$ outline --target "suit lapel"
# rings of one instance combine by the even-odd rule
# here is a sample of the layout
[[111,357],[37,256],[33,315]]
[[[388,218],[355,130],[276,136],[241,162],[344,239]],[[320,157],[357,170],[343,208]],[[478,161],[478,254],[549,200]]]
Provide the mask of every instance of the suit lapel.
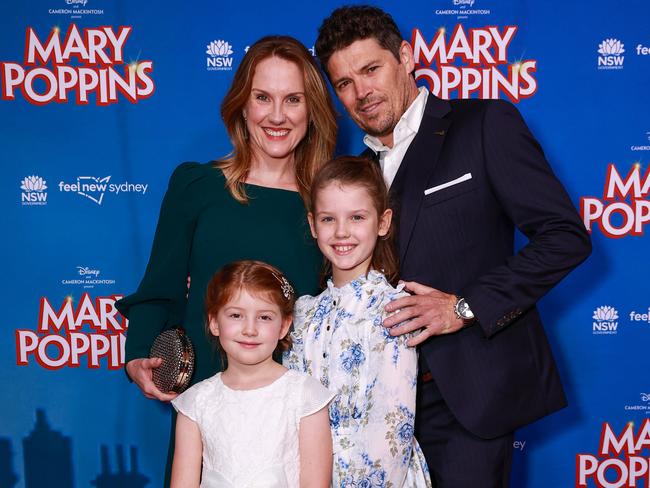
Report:
[[399,240],[400,262],[403,262],[409,245],[415,223],[418,216],[424,195],[424,191],[436,165],[451,120],[442,118],[451,110],[449,102],[429,94],[425,111],[419,130],[402,161],[391,188],[392,199],[400,202],[399,215]]

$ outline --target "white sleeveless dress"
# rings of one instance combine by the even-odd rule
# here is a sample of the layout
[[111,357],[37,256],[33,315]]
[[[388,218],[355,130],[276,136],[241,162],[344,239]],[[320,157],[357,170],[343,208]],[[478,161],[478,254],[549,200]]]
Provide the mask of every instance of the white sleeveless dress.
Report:
[[299,487],[300,460],[299,453],[299,423],[302,418],[312,414],[327,406],[333,395],[315,379],[305,374],[290,370],[269,385],[254,390],[232,390],[221,381],[221,372],[193,386],[172,401],[174,408],[196,422],[200,430],[203,444],[203,464],[201,488],[288,488]]

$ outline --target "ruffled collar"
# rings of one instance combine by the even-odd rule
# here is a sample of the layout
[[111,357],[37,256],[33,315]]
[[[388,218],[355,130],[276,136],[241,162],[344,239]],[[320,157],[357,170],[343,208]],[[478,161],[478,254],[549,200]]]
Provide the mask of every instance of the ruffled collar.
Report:
[[[356,294],[361,290],[364,289],[379,287],[391,287],[384,274],[379,271],[370,269],[367,274],[363,274],[340,287],[335,286],[331,277],[327,280],[327,291],[334,296],[341,296],[349,293]],[[400,291],[404,288],[404,284],[399,284],[396,289],[396,291]]]

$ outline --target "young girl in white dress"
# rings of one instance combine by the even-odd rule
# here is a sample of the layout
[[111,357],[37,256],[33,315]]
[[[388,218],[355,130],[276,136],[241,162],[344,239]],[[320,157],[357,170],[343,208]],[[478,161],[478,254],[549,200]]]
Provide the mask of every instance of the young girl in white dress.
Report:
[[291,323],[295,300],[292,287],[279,270],[260,261],[239,261],[227,265],[214,276],[208,285],[205,302],[208,334],[216,339],[227,360],[226,370],[195,385],[171,401],[178,414],[171,486],[178,488],[194,487],[215,488],[328,487],[331,479],[332,451],[327,407],[333,395],[317,381],[307,375],[287,369],[273,360],[273,352],[285,350],[290,345],[286,337]]
[[417,370],[417,350],[406,345],[407,335],[392,337],[382,323],[387,314],[384,308],[391,300],[407,295],[399,285],[396,289],[390,284],[396,279],[398,270],[392,239],[392,212],[388,206],[388,195],[381,171],[375,163],[362,158],[342,157],[329,162],[318,172],[313,181],[308,217],[312,233],[326,259],[324,277],[330,276],[322,293],[316,297],[304,296],[297,301],[294,315],[293,348],[283,356],[287,367],[310,374],[337,395],[329,407],[334,456],[332,487],[431,487],[425,459],[413,435],[414,425]]

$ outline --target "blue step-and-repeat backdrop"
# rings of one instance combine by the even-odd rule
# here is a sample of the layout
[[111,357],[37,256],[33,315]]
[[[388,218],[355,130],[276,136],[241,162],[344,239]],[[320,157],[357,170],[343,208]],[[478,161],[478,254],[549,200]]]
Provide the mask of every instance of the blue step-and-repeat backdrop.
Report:
[[[127,321],[114,309],[114,300],[135,290],[146,264],[160,204],[171,170],[183,160],[208,161],[231,151],[219,115],[219,104],[248,45],[265,34],[290,34],[312,48],[320,21],[342,2],[180,1],[37,0],[4,3],[0,45],[1,212],[5,231],[1,239],[3,312],[0,345],[0,487],[141,487],[162,485],[168,433],[168,407],[144,398],[122,372]],[[649,278],[650,180],[650,4],[645,0],[614,1],[466,0],[412,0],[408,2],[375,2],[393,14],[406,39],[414,43],[418,82],[442,97],[504,98],[516,103],[583,217],[595,245],[592,257],[540,302],[569,398],[571,406],[516,433],[513,487],[648,487],[650,454],[650,310]],[[362,149],[361,134],[341,110],[338,153],[357,153]]]

